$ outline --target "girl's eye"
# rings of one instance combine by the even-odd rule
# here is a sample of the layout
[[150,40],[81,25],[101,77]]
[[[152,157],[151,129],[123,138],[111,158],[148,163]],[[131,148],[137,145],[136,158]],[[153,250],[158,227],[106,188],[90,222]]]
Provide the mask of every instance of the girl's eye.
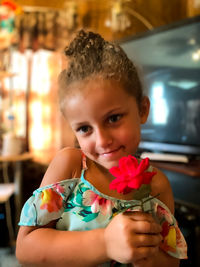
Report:
[[111,115],[108,119],[109,124],[110,123],[114,123],[120,120],[122,116],[122,114],[113,114],[115,115]]
[[77,132],[79,132],[83,134],[85,134],[89,132],[90,131],[90,127],[86,125],[84,126],[82,126],[77,129]]

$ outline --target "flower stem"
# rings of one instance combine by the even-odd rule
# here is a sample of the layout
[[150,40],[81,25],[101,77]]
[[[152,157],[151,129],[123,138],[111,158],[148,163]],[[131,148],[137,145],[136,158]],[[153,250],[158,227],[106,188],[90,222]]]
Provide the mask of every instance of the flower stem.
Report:
[[[150,197],[144,200],[143,199],[139,201],[141,201],[141,204],[135,204],[125,208],[121,209],[120,212],[121,213],[125,212],[130,209],[136,207],[140,207],[143,213],[144,211],[144,203],[145,203],[152,200],[153,199],[160,195],[161,194],[157,194],[157,195]],[[148,210],[147,212],[149,212]]]

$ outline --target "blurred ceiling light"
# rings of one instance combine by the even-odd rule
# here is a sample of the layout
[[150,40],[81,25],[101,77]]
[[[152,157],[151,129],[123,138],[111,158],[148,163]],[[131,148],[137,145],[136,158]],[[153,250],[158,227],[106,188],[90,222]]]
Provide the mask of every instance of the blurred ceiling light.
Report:
[[111,10],[111,27],[113,31],[123,31],[130,27],[131,23],[131,22],[128,16],[124,11],[123,9],[123,5],[122,1],[117,1],[113,6]]
[[200,0],[194,0],[194,6],[195,8],[199,8],[200,6]]
[[196,44],[196,40],[194,38],[190,38],[192,39],[189,39],[188,44],[191,45],[195,45]]
[[146,19],[140,14],[131,8],[126,6],[125,5],[126,2],[130,2],[130,0],[116,0],[118,1],[113,1],[113,4],[111,8],[111,17],[105,21],[105,25],[108,27],[109,27],[115,32],[121,31],[120,32],[124,31],[131,26],[131,16],[135,17],[137,19],[150,30],[154,28],[153,27],[150,22]]
[[199,61],[200,59],[200,49],[199,49],[192,54],[192,59],[195,61]]
[[68,30],[72,30],[76,28],[77,24],[78,10],[77,3],[74,1],[65,1],[64,7],[65,7],[66,16],[65,17],[67,22],[67,26]]

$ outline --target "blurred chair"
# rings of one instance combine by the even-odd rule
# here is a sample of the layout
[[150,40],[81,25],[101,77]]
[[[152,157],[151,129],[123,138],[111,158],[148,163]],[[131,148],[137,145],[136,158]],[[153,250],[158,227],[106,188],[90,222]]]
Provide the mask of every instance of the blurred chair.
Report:
[[8,164],[7,162],[3,162],[2,165],[2,179],[3,183],[0,183],[0,205],[5,205],[5,211],[6,223],[8,231],[10,244],[11,246],[15,240],[15,230],[14,230],[12,217],[11,206],[10,199],[11,201],[11,196],[14,195],[15,189],[15,184],[10,182],[8,174]]
[[[27,161],[32,159],[33,155],[27,152],[18,155],[2,156],[0,154],[0,163],[2,167],[0,174],[0,205],[3,204],[5,205],[5,214],[7,227],[9,236],[9,240],[11,245],[15,244],[16,234],[18,230],[18,223],[22,206],[22,162]],[[13,195],[13,202],[11,201]]]

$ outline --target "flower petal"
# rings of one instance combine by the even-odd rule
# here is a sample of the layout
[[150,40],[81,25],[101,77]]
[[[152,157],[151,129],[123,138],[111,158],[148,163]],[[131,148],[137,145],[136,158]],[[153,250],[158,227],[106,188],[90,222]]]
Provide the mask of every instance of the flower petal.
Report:
[[130,155],[128,157],[124,157],[120,159],[119,163],[119,167],[123,173],[125,173],[133,176],[138,167],[138,162],[136,158]]
[[149,184],[151,181],[153,177],[156,173],[157,172],[145,172],[143,175],[143,184]]
[[139,174],[140,173],[141,173],[148,169],[149,165],[149,158],[145,158],[143,159],[142,159],[138,167]]
[[139,164],[137,159],[131,155],[126,156],[128,157],[122,157],[119,161],[119,167],[113,167],[109,170],[112,175],[116,177],[110,184],[110,189],[115,189],[120,193],[125,193],[129,192],[133,189],[139,189],[142,184],[148,184],[150,183],[152,178],[155,174],[155,172],[146,172],[149,166],[149,159],[147,158],[141,160],[140,164]]
[[133,165],[129,167],[134,167],[134,169],[137,169],[138,167],[138,160],[134,157],[130,155],[128,157],[131,161],[131,165]]
[[135,178],[131,180],[128,185],[133,189],[137,189],[141,186],[142,182],[142,180],[143,180],[141,175],[137,175],[139,176],[133,177]]
[[119,168],[122,174],[123,173],[127,173],[127,162],[128,158],[126,157],[122,157],[119,161]]
[[125,183],[120,183],[116,189],[118,193],[123,193],[127,186]]
[[122,174],[122,173],[119,167],[113,166],[115,167],[110,168],[109,171],[112,175],[116,177],[120,177]]
[[138,166],[138,162],[137,159],[132,156],[130,156],[129,159],[129,161],[127,161],[127,173],[132,177],[136,175],[137,173]]

